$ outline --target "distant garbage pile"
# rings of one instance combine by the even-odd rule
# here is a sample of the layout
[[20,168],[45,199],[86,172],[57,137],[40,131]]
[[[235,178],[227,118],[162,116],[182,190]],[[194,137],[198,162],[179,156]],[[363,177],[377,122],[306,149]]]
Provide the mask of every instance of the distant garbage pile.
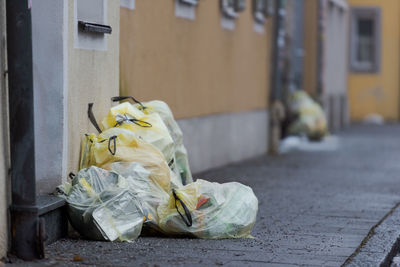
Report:
[[320,140],[328,134],[327,122],[325,114],[320,105],[311,98],[306,92],[300,90],[290,94],[289,98],[288,105],[289,112],[294,119],[291,122],[288,128],[289,135],[307,136],[309,140],[318,141]]
[[258,209],[258,201],[251,188],[236,182],[222,184],[214,183],[199,179],[193,183],[186,150],[183,144],[182,132],[176,122],[170,109],[166,103],[161,101],[140,102],[131,97],[115,97],[112,101],[120,101],[130,98],[136,103],[125,102],[111,108],[107,116],[98,125],[92,111],[93,104],[89,104],[88,116],[100,134],[86,134],[82,142],[80,164],[80,171],[71,177],[71,181],[58,187],[59,196],[65,198],[68,204],[68,213],[71,224],[82,236],[92,240],[131,241],[139,237],[141,233],[148,232],[170,236],[189,236],[208,239],[239,238],[251,237],[251,231],[255,223]]

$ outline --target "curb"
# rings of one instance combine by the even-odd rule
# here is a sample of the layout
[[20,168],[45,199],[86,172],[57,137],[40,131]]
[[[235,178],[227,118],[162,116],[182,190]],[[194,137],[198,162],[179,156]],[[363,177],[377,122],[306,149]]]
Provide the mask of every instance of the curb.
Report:
[[400,252],[400,201],[374,226],[371,229],[366,237],[355,251],[346,261],[342,266],[390,266],[393,258]]

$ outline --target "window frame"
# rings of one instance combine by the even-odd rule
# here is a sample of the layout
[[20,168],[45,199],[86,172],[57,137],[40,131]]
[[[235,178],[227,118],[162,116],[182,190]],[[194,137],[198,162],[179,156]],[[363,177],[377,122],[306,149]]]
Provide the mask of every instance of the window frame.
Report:
[[224,16],[230,19],[235,19],[238,17],[239,13],[244,11],[246,7],[246,1],[244,0],[220,0],[221,11],[223,15]]
[[198,0],[179,0],[179,2],[182,2],[180,3],[190,5],[194,6],[198,5]]
[[[381,9],[378,7],[355,7],[350,10],[351,14],[350,37],[350,69],[352,72],[369,73],[377,73],[380,71],[381,51]],[[373,49],[373,58],[371,64],[366,64],[358,61],[357,58],[358,51],[357,48],[358,40],[357,27],[359,19],[371,19],[373,22],[373,27],[374,32],[373,39],[374,48]]]
[[[267,18],[273,15],[275,11],[275,1],[273,0],[253,0],[252,3],[254,20],[258,23],[263,24],[266,22]],[[259,7],[259,2],[263,3],[263,7]]]

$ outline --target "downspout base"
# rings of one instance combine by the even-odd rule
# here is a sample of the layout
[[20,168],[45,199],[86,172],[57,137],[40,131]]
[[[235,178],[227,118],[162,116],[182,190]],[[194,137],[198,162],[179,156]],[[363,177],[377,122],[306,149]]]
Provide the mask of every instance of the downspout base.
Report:
[[44,225],[39,218],[38,213],[37,207],[17,206],[10,206],[11,220],[11,224],[12,252],[15,256],[24,260],[29,260],[40,259],[44,258],[44,250],[43,243],[45,236],[43,229]]

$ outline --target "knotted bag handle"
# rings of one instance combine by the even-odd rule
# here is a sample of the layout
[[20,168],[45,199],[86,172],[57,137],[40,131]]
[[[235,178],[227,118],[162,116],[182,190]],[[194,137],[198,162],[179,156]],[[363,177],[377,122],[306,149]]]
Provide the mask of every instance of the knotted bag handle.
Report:
[[99,133],[101,133],[102,132],[97,122],[92,110],[93,106],[93,103],[89,103],[88,106],[88,117],[90,121]]
[[[117,146],[116,144],[116,140],[117,136],[115,135],[113,136],[111,136],[108,141],[108,149],[110,153],[114,156],[116,153]],[[111,149],[111,141],[113,141],[114,146],[114,150]]]
[[68,175],[68,177],[72,180],[77,176],[72,172],[71,171]]
[[[115,155],[116,153],[117,146],[116,141],[116,140],[118,136],[116,135],[112,136],[107,139],[104,139],[100,141],[98,141],[98,143],[102,143],[108,141],[108,151],[111,153],[109,154]],[[114,149],[111,148],[111,143],[113,140],[114,147],[113,145]]]
[[111,100],[114,102],[119,102],[123,100],[129,99],[133,100],[133,101],[141,106],[142,110],[146,109],[146,107],[139,101],[132,96],[116,96],[111,98]]
[[[192,225],[192,218],[190,213],[187,207],[184,203],[177,195],[175,189],[172,189],[173,196],[175,199],[175,207],[177,211],[186,225],[189,227],[193,226]],[[185,216],[183,216],[179,209],[177,205],[177,201],[179,201],[185,212]]]
[[117,120],[117,123],[113,126],[116,127],[121,125],[125,122],[130,122],[136,124],[136,125],[141,127],[148,128],[152,127],[152,124],[148,122],[141,120],[135,119],[137,118],[131,118],[133,119],[128,118],[126,114],[122,115],[117,115],[117,118],[122,118],[122,120]]

